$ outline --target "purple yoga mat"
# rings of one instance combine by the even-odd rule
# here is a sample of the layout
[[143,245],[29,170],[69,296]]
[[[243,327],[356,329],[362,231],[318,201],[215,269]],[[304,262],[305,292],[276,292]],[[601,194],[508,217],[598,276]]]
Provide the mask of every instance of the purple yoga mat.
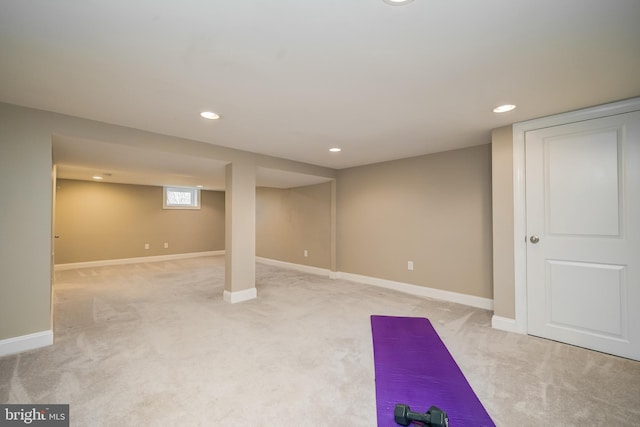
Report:
[[449,352],[428,319],[422,318],[379,316],[373,315],[371,319],[374,355],[378,427],[396,426],[393,413],[396,403],[408,404],[413,412],[426,412],[430,406],[437,406],[448,414],[450,427],[482,427],[495,425]]

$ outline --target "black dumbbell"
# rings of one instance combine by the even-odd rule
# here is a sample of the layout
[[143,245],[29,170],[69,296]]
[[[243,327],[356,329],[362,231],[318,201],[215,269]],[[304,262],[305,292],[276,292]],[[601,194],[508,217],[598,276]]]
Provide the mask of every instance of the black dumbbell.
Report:
[[425,426],[442,427],[447,427],[449,426],[447,413],[435,406],[431,406],[426,413],[419,413],[410,411],[409,405],[400,404],[396,404],[394,412],[394,418],[396,423],[405,426],[409,426],[414,421],[422,422]]

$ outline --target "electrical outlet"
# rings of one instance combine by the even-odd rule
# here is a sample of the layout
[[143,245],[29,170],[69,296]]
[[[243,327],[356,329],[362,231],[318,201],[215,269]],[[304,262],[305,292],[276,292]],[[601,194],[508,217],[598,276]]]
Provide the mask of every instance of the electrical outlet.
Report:
[[308,257],[308,250],[304,250],[304,257]]
[[169,244],[165,242],[164,245],[164,247],[165,249],[169,247]]
[[147,250],[148,250],[150,246],[149,247],[149,243],[145,243],[144,245],[144,249]]
[[414,270],[414,266],[413,261],[408,261],[407,267],[410,271]]

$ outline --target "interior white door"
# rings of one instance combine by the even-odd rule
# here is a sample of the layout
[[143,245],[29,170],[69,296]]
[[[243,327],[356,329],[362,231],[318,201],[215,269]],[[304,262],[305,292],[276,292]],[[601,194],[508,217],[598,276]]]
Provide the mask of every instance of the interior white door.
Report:
[[527,259],[527,293],[528,333],[534,335],[633,359],[640,360],[640,111],[531,131],[525,134],[526,174]]

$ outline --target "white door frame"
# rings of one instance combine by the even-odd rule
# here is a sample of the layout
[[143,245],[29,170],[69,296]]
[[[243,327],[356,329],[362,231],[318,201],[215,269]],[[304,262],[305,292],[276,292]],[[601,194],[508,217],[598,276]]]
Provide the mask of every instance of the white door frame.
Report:
[[640,111],[640,97],[612,103],[522,122],[513,125],[513,165],[514,211],[514,259],[515,281],[515,324],[512,330],[519,333],[526,334],[528,330],[527,317],[527,309],[526,230],[525,167],[525,133],[528,131],[581,121],[636,111]]

